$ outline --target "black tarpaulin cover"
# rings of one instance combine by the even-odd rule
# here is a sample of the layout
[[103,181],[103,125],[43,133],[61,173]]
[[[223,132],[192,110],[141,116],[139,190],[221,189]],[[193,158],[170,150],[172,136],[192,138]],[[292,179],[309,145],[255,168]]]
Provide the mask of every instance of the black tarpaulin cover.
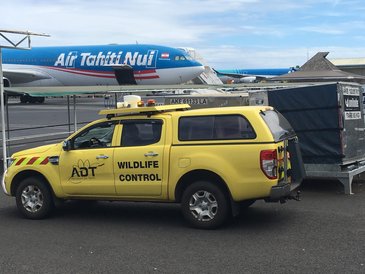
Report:
[[296,132],[298,136],[304,163],[323,163],[327,164],[340,163],[344,157],[343,145],[341,142],[341,136],[343,128],[340,116],[340,107],[337,90],[337,83],[323,85],[300,87],[296,88],[268,91],[268,96],[269,104],[275,108],[285,116]]

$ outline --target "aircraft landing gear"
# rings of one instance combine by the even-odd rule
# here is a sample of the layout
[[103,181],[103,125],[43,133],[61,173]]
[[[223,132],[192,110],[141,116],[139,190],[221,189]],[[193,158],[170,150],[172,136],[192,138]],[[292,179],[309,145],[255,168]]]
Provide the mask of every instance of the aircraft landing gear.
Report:
[[30,102],[28,103],[44,103],[45,99],[45,97],[33,97],[29,95],[25,94],[20,96],[20,103],[24,103],[23,104]]

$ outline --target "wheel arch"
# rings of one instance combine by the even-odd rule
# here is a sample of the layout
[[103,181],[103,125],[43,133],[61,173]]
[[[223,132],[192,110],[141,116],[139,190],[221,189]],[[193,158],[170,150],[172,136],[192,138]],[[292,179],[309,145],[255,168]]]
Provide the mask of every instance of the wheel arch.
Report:
[[34,177],[41,179],[44,182],[51,192],[54,197],[54,193],[52,188],[49,182],[45,176],[39,172],[32,170],[25,170],[21,172],[20,172],[13,178],[10,191],[12,196],[15,196],[16,191],[19,185],[25,178]]
[[204,180],[209,181],[216,184],[227,196],[232,201],[231,194],[227,185],[223,179],[217,174],[211,171],[202,169],[198,169],[200,170],[196,170],[190,171],[182,176],[179,180],[176,186],[175,191],[175,201],[177,202],[181,202],[184,190],[190,185],[195,182],[200,180]]

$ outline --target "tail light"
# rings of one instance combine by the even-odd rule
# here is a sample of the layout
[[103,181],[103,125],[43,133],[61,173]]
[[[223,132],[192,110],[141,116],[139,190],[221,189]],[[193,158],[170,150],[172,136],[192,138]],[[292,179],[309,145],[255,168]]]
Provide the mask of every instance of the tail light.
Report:
[[277,159],[277,151],[275,150],[264,150],[260,152],[260,162],[261,168],[265,175],[270,179],[277,179],[278,160]]

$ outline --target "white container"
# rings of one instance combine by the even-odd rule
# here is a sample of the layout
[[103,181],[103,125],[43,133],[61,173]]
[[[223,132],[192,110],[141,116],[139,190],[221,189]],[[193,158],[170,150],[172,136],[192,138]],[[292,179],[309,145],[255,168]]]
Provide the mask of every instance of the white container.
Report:
[[126,103],[132,108],[136,108],[138,103],[139,102],[141,101],[141,97],[137,95],[127,95],[123,97],[124,101],[124,105]]

